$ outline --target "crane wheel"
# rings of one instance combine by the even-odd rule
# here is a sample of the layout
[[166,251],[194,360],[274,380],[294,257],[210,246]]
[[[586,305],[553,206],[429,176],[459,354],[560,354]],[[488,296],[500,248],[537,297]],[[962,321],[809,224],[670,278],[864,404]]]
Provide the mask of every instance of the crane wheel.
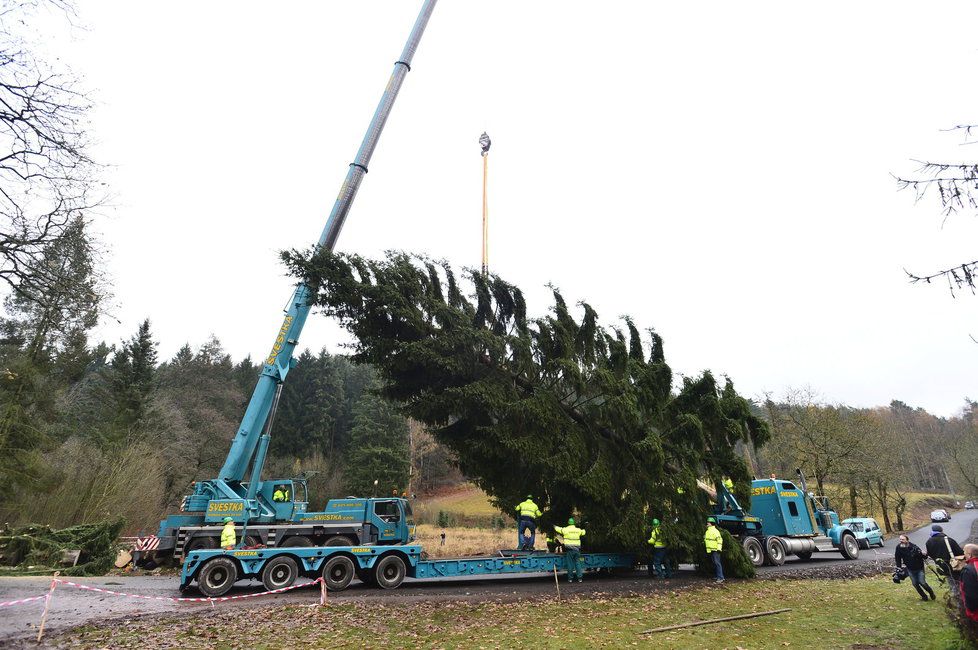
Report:
[[743,539],[742,545],[748,558],[755,567],[759,567],[763,565],[765,560],[765,556],[764,549],[759,539],[753,536],[749,536]]
[[197,580],[199,589],[206,597],[220,597],[229,591],[238,578],[238,571],[236,563],[228,557],[219,556],[207,561],[199,572]]
[[858,559],[859,551],[859,545],[854,536],[850,533],[843,533],[840,545],[840,550],[845,559],[854,560]]
[[278,547],[283,548],[312,547],[314,545],[311,539],[304,536],[299,535],[297,536],[293,536],[285,539]]
[[324,546],[328,547],[345,546],[353,546],[355,545],[353,541],[347,537],[343,536],[337,536],[329,538],[325,543]]
[[336,555],[327,560],[322,569],[322,576],[328,590],[333,591],[341,591],[347,588],[352,581],[356,573],[354,563],[352,559],[344,555]]
[[374,580],[378,586],[384,589],[395,589],[402,583],[406,575],[406,566],[403,559],[399,556],[394,554],[389,554],[380,558],[375,565],[373,571],[373,576]]
[[781,539],[775,536],[771,536],[766,539],[765,546],[765,553],[767,560],[767,564],[771,566],[780,566],[784,564],[786,557],[786,552],[784,544]]
[[203,535],[199,535],[191,539],[184,547],[184,556],[194,551],[216,549],[218,546],[218,541],[216,537]]
[[262,582],[266,589],[270,591],[287,588],[294,583],[298,575],[298,567],[296,561],[291,557],[282,555],[275,557],[268,562],[262,572]]

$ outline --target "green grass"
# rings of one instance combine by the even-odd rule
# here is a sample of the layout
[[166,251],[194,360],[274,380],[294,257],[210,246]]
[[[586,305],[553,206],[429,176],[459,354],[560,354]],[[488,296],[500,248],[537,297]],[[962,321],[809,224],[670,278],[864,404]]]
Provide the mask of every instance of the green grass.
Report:
[[[922,603],[907,584],[895,585],[885,577],[843,581],[743,581],[720,587],[698,587],[641,597],[613,597],[598,591],[559,602],[546,598],[504,603],[364,601],[332,600],[326,609],[303,604],[257,609],[222,606],[214,610],[102,628],[89,627],[69,635],[77,647],[96,648],[106,644],[153,648],[168,643],[190,648],[207,647],[291,648],[296,647],[443,648],[505,648],[531,645],[538,648],[646,647],[681,648],[878,648],[945,649],[966,647],[942,610],[941,601]],[[638,634],[648,628],[789,607],[790,613],[649,635]]]

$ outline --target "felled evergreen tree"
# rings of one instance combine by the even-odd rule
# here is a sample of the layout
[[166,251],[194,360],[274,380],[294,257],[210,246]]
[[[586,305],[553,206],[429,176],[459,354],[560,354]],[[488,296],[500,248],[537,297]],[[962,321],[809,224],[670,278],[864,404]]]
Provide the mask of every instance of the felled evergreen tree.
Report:
[[[672,546],[692,557],[700,552],[709,499],[696,486],[697,476],[714,482],[728,475],[740,486],[745,503],[751,475],[734,447],[739,441],[762,445],[768,438],[767,426],[755,416],[729,380],[720,385],[708,371],[674,388],[672,373],[664,358],[662,338],[650,330],[646,342],[630,319],[611,329],[600,326],[596,312],[586,303],[580,304],[580,320],[575,319],[558,290],[548,316],[529,320],[521,290],[497,277],[466,273],[474,294],[467,297],[450,267],[396,252],[379,261],[325,252],[304,254],[293,251],[283,256],[293,273],[311,285],[315,302],[337,318],[356,337],[354,361],[374,364],[384,381],[383,395],[403,405],[404,412],[425,425],[457,455],[462,470],[508,512],[529,493],[546,509],[541,523],[546,529],[574,514],[588,531],[588,548],[645,550],[650,516],[666,522],[664,532]],[[743,561],[734,561],[736,574],[753,572]],[[738,547],[731,552],[743,560]]]

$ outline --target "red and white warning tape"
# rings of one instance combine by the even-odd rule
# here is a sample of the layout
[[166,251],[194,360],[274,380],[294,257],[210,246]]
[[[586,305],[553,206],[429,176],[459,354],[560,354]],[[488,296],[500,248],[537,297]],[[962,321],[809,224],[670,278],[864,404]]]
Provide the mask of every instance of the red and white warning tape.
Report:
[[[57,584],[78,588],[83,590],[119,596],[151,600],[175,602],[220,602],[251,598],[281,593],[300,588],[316,585],[323,582],[322,577],[310,582],[297,584],[274,590],[259,593],[211,598],[211,597],[190,598],[159,596],[127,593],[115,591],[55,578],[53,582]],[[0,608],[19,605],[43,600],[50,595],[41,595],[32,597],[4,602],[0,602]]]
[[38,596],[4,602],[0,602],[0,607],[14,606],[31,602],[43,600],[48,596],[46,595]]
[[276,594],[321,583],[324,579],[318,578],[312,582],[297,584],[282,588],[259,593],[238,595],[234,596],[189,598],[160,596],[125,593],[91,586],[60,579],[54,579],[60,585],[66,585],[84,590],[120,596],[152,600],[175,602],[220,602],[243,599]]

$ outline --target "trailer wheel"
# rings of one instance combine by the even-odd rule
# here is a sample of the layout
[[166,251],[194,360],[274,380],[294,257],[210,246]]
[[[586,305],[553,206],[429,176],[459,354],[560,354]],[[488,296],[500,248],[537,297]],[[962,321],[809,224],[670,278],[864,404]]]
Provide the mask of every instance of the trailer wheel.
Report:
[[297,535],[285,539],[278,547],[283,548],[310,547],[314,546],[312,540],[305,536]]
[[322,576],[328,590],[335,591],[341,591],[348,587],[352,580],[355,574],[355,569],[353,560],[346,556],[342,555],[336,555],[327,560],[322,569]]
[[325,542],[324,546],[328,547],[343,546],[355,546],[354,542],[347,537],[343,536],[336,536],[330,538]]
[[396,589],[403,581],[406,574],[406,567],[402,558],[398,555],[390,554],[380,558],[374,567],[373,572],[373,576],[374,580],[378,586],[384,589]]
[[807,561],[811,559],[812,555],[812,551],[805,551],[796,553],[796,555],[799,559],[803,561]]
[[854,560],[858,559],[859,551],[859,544],[853,535],[849,533],[843,533],[840,547],[840,551],[845,558],[850,560]]
[[748,558],[755,567],[761,567],[764,563],[764,550],[760,540],[753,536],[749,536],[743,539],[742,545]]
[[295,581],[298,575],[298,567],[296,562],[292,557],[281,555],[274,558],[268,562],[262,572],[262,581],[266,589],[270,591],[281,589],[291,586]]
[[236,563],[228,557],[215,557],[204,564],[198,575],[197,581],[201,592],[208,597],[220,597],[229,591],[238,578],[238,572]]
[[784,564],[786,557],[786,552],[783,541],[775,535],[767,538],[765,545],[767,563],[771,566],[780,566]]

